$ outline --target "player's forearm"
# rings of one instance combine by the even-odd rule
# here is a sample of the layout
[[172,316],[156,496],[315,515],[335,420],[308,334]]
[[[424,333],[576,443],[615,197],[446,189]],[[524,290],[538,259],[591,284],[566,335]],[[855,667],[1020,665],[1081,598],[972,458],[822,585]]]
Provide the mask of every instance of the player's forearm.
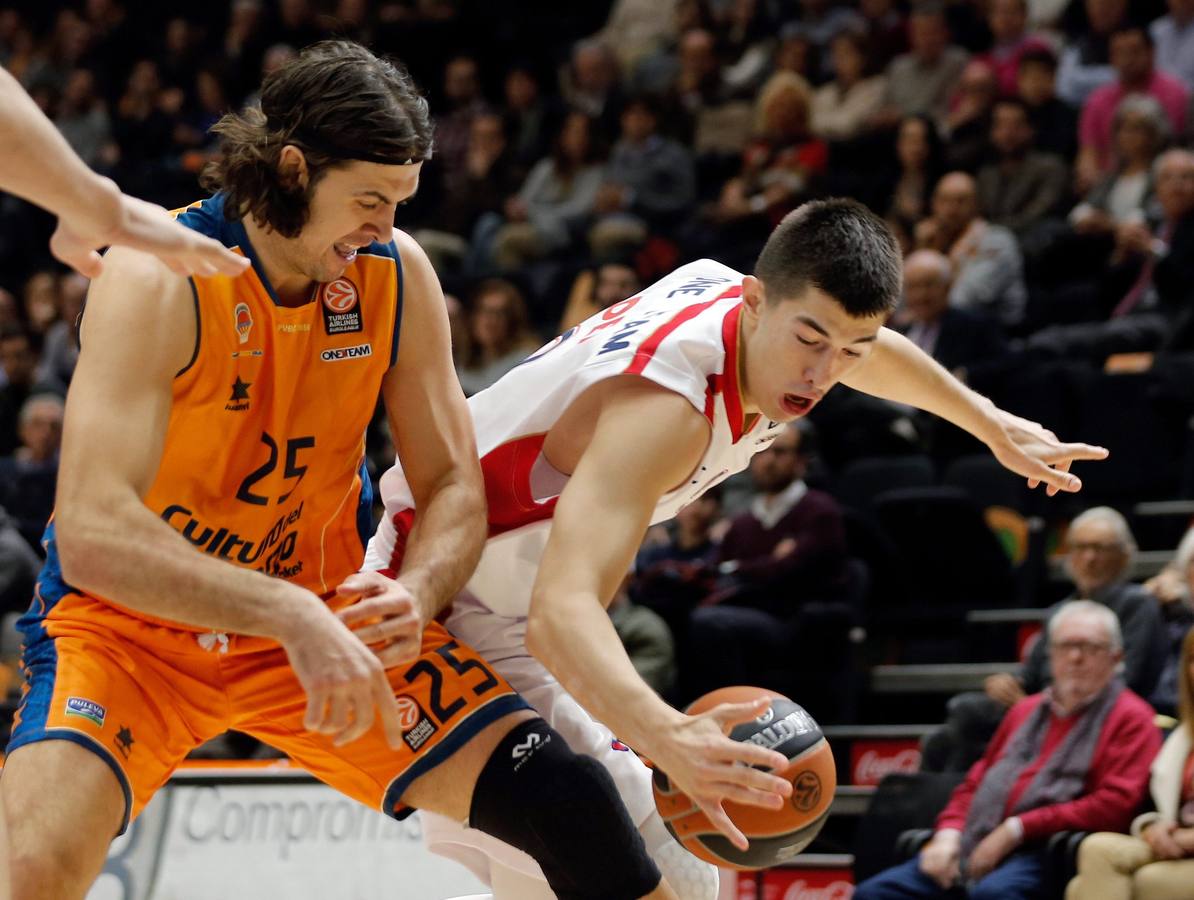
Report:
[[405,553],[403,566],[398,579],[418,601],[423,611],[425,621],[429,621],[450,603],[467,582],[477,565],[487,533],[483,488],[471,479],[451,479],[433,493],[426,506],[420,506]]
[[848,386],[876,397],[913,406],[934,414],[956,425],[985,443],[991,443],[1002,435],[1002,428],[996,416],[996,407],[987,399],[964,385],[908,339],[885,327],[879,331],[879,338],[870,358],[842,380]]
[[97,203],[118,202],[119,192],[113,183],[90,170],[14,78],[0,67],[0,131],[9,137],[0,146],[0,188],[60,215],[72,208],[93,206]]
[[83,508],[60,507],[55,518],[56,539],[64,580],[75,588],[112,600],[134,611],[204,629],[282,639],[312,615],[331,615],[317,595],[277,578],[233,566],[198,552],[181,536],[140,503],[132,501],[110,504],[96,504]]
[[634,668],[606,612],[594,594],[554,591],[551,596],[537,596],[532,599],[526,642],[530,651],[590,715],[607,726],[623,741],[650,756],[651,738],[668,722],[683,715],[661,700],[642,679]]

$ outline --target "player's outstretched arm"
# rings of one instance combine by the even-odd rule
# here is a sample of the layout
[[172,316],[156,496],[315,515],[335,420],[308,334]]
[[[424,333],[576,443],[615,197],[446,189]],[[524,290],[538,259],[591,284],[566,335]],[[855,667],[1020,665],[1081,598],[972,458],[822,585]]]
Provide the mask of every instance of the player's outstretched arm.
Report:
[[104,273],[92,283],[83,326],[81,352],[67,402],[55,517],[56,541],[64,578],[69,584],[139,612],[211,630],[276,638],[283,644],[309,697],[308,727],[349,741],[366,731],[379,708],[392,742],[401,742],[396,707],[382,667],[367,647],[336,619],[319,598],[301,587],[203,555],[141,502],[158,472],[171,411],[173,378],[190,364],[196,349],[196,315],[190,284],[147,254],[118,248],[111,251]]
[[779,807],[790,790],[788,782],[751,766],[776,767],[787,764],[781,755],[757,746],[732,741],[724,734],[730,724],[756,717],[764,707],[758,704],[727,705],[702,716],[690,717],[665,704],[636,673],[604,609],[631,563],[659,497],[685,481],[697,466],[710,437],[705,419],[683,397],[633,377],[608,381],[594,433],[558,502],[549,539],[533,590],[527,633],[527,646],[587,711],[663,769],[733,842],[744,849],[746,840],[720,807],[726,799],[772,808]]
[[1028,479],[1032,488],[1043,482],[1051,496],[1060,491],[1075,492],[1081,489],[1081,481],[1068,470],[1075,461],[1104,459],[1109,452],[1104,448],[1081,443],[1064,443],[1042,426],[999,409],[989,400],[964,385],[908,339],[884,327],[872,353],[842,380],[848,386],[881,398],[910,405],[933,413],[965,430],[988,446],[1002,465]]
[[380,645],[379,656],[387,668],[409,662],[418,656],[423,628],[459,593],[476,567],[486,536],[486,503],[472,420],[452,363],[449,327],[443,295],[436,276],[424,253],[411,238],[399,232],[395,236],[403,260],[404,304],[397,360],[383,383],[383,397],[394,443],[418,511],[396,583],[375,573],[357,573],[340,585],[340,593],[361,595],[362,601],[340,612],[341,619],[359,629],[357,633],[371,645]]
[[248,265],[248,260],[229,251],[217,242],[177,224],[163,209],[122,194],[114,183],[89,169],[8,71],[0,68],[0,131],[6,138],[0,145],[0,187],[59,216],[59,225],[51,241],[51,250],[58,259],[87,277],[95,277],[103,269],[98,250],[106,246],[123,245],[153,253],[178,274],[237,275]]

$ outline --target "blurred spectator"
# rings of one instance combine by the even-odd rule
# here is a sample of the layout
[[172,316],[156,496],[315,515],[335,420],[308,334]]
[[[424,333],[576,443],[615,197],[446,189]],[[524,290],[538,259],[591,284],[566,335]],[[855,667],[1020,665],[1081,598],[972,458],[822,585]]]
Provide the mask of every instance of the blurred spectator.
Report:
[[[1065,566],[1075,589],[1066,600],[1050,609],[1047,618],[1051,622],[1068,601],[1089,600],[1108,608],[1115,616],[1123,636],[1123,677],[1126,684],[1142,696],[1149,696],[1155,688],[1163,666],[1165,635],[1156,601],[1140,586],[1126,581],[1136,550],[1135,540],[1122,515],[1107,507],[1094,507],[1076,517],[1068,530]],[[1001,674],[988,677],[983,691],[958,694],[948,702],[946,723],[926,741],[923,763],[925,769],[956,771],[966,768],[977,756],[1010,707],[1047,686],[1051,676],[1047,642],[1039,639],[1032,645],[1017,675]]]
[[1021,255],[1015,238],[1007,229],[980,218],[976,182],[971,176],[961,172],[954,172],[944,176],[938,183],[933,195],[931,215],[916,226],[915,238],[918,248],[938,250],[948,256],[954,267],[955,276],[950,295],[951,305],[984,313],[1008,327],[1016,325],[1022,318],[1026,298]]
[[896,135],[895,156],[898,169],[886,208],[886,217],[907,251],[912,245],[914,230],[917,224],[929,214],[931,197],[944,168],[944,148],[934,121],[925,115],[913,115],[900,122]]
[[238,96],[244,96],[255,89],[266,45],[261,0],[232,0],[228,25],[224,33],[222,49],[226,67],[232,81],[233,93]]
[[[9,291],[0,288],[0,333],[12,326],[16,326],[22,323],[21,307],[15,296]],[[0,368],[0,386],[7,381],[6,377],[2,368]]]
[[1068,216],[1072,226],[1080,234],[1111,234],[1121,225],[1131,221],[1140,221],[1153,194],[1152,169],[1157,156],[1164,147],[1170,134],[1168,121],[1161,106],[1154,98],[1143,95],[1129,95],[1119,103],[1113,121],[1113,136],[1117,169],[1099,180]]
[[51,270],[42,270],[34,273],[26,282],[23,294],[23,300],[26,322],[29,328],[39,336],[43,336],[52,323],[58,319],[61,305],[58,272]]
[[194,74],[200,63],[197,28],[184,18],[175,16],[166,23],[162,39],[161,49],[155,61],[163,87],[190,91],[194,78]]
[[41,559],[19,532],[11,516],[4,508],[0,506],[0,613],[19,612],[28,608],[38,574],[42,565]]
[[1074,109],[1056,96],[1057,57],[1050,50],[1030,50],[1021,55],[1017,80],[1018,95],[1027,106],[1034,131],[1036,148],[1042,151],[1056,154],[1067,162],[1073,158],[1077,148],[1077,134],[1078,116]]
[[806,196],[814,179],[824,173],[828,162],[828,149],[825,143],[810,133],[809,120],[812,93],[806,81],[795,73],[781,72],[772,76],[762,90],[756,104],[756,136],[745,149],[740,174],[725,183],[712,214],[724,235],[728,226],[751,219],[757,228],[744,234],[754,248],[755,240],[769,232],[775,223]]
[[996,160],[980,168],[977,178],[980,207],[986,219],[1011,230],[1028,250],[1026,239],[1031,231],[1047,219],[1057,215],[1068,195],[1069,173],[1064,161],[1053,154],[1038,152],[1033,148],[1034,135],[1028,109],[1018,98],[1005,98],[996,103],[992,116],[990,140]]
[[[461,168],[443,174],[443,195],[425,217],[424,225],[414,234],[440,274],[459,268],[469,257],[470,241],[483,216],[488,213],[497,214],[520,187],[522,180],[510,156],[501,117],[497,113],[488,111],[472,116],[466,154]],[[468,267],[475,271],[484,271],[486,266],[474,253]]]
[[974,173],[987,156],[993,108],[999,94],[995,71],[988,63],[973,59],[963,69],[956,91],[950,100],[950,108],[942,126],[946,141],[946,166]]
[[1003,355],[1005,348],[1000,329],[981,314],[949,306],[949,294],[952,282],[952,266],[947,257],[935,250],[917,250],[907,258],[904,265],[904,302],[902,312],[903,323],[899,328],[911,341],[939,362],[942,366],[956,374],[976,363],[990,360]]
[[[586,114],[574,111],[566,117],[550,157],[540,160],[531,170],[518,193],[506,199],[503,209],[504,220],[491,212],[490,223],[500,223],[492,233],[491,260],[500,271],[516,270],[529,262],[568,248],[592,214],[597,194],[605,175],[600,146],[593,132],[595,124]],[[493,224],[478,226],[478,232],[494,228]],[[485,236],[479,234],[476,239],[484,244]]]
[[1077,877],[1070,882],[1066,892],[1066,900],[1115,900],[1126,897],[1136,900],[1165,900],[1187,896],[1194,881],[1194,735],[1194,630],[1183,640],[1180,656],[1181,697],[1180,720],[1167,738],[1152,764],[1149,786],[1153,810],[1137,816],[1130,826],[1131,836],[1108,832],[1091,835],[1082,841],[1079,849]]
[[[721,50],[726,63],[723,72],[723,77],[728,88],[739,95],[751,96],[770,73],[776,21],[765,13],[764,3],[759,0],[734,0],[724,5],[720,11],[713,4],[715,25],[712,30],[720,36]],[[789,24],[782,30],[789,34],[795,29],[805,40],[813,41],[811,37],[796,25]],[[810,3],[801,0],[801,6],[824,6],[823,0],[814,0]]]
[[275,28],[279,40],[291,46],[301,49],[322,39],[324,35],[317,21],[317,14],[310,0],[277,0],[277,20]]
[[676,34],[674,30],[677,0],[615,0],[605,25],[593,38],[597,41],[612,48],[617,57],[622,71],[629,72],[645,57],[657,50]]
[[712,25],[712,16],[703,0],[677,0],[671,7],[671,19],[668,29],[656,49],[644,56],[630,69],[626,70],[629,74],[628,81],[634,93],[664,94],[676,80],[680,67],[680,44],[683,37],[691,32],[702,31],[709,33]]
[[617,59],[608,45],[604,41],[590,39],[576,42],[573,48],[569,65],[565,68],[561,78],[561,94],[567,106],[585,113],[600,123],[602,136],[609,138],[616,132],[624,101],[621,85],[621,73]]
[[685,693],[695,696],[722,685],[757,683],[761,661],[780,652],[791,643],[796,617],[805,603],[837,597],[842,590],[847,556],[841,510],[831,495],[809,488],[803,479],[815,449],[812,424],[803,419],[783,426],[774,442],[751,459],[750,470],[757,492],[748,510],[732,519],[719,547],[717,570],[721,577],[716,589],[690,616],[686,647],[694,662],[718,659],[716,668],[698,665],[684,673],[692,681]]
[[1028,346],[1031,350],[1052,355],[1080,357],[1100,362],[1113,353],[1154,351],[1163,347],[1172,334],[1181,333],[1190,314],[1189,290],[1194,281],[1194,152],[1176,149],[1167,151],[1155,160],[1154,175],[1158,215],[1143,221],[1130,219],[1116,228],[1111,270],[1103,280],[1104,293],[1112,292],[1110,317],[1104,321],[1052,326],[1029,337]]
[[661,615],[675,634],[684,630],[689,615],[711,591],[714,580],[713,567],[717,553],[715,534],[721,509],[721,491],[715,487],[681,509],[670,524],[652,529],[637,556],[635,563],[636,578],[633,587],[633,596],[636,601]]
[[37,380],[44,383],[68,384],[73,374],[79,351],[78,326],[90,281],[76,272],[68,272],[60,277],[58,287],[59,317],[50,324],[44,335],[40,362],[37,371]]
[[909,18],[908,28],[910,51],[896,58],[888,67],[884,107],[875,118],[874,125],[892,126],[904,116],[918,114],[928,115],[937,120],[943,120],[948,110],[949,97],[966,64],[967,55],[964,50],[950,44],[950,34],[941,7],[926,5],[915,8]]
[[1086,28],[1069,41],[1061,54],[1057,79],[1057,93],[1062,100],[1074,106],[1082,106],[1094,90],[1114,82],[1116,75],[1110,57],[1110,38],[1113,32],[1127,25],[1128,0],[1084,0],[1083,7],[1087,21]]
[[511,283],[503,279],[486,279],[477,288],[469,311],[470,339],[467,356],[458,371],[460,381],[466,395],[470,396],[491,385],[538,347],[539,341],[529,327],[526,304],[520,291]]
[[1118,624],[1109,609],[1078,600],[1061,607],[1050,622],[1046,639],[1054,682],[1044,691],[1021,699],[1007,714],[979,761],[974,764],[939,816],[933,837],[916,858],[865,881],[855,889],[854,900],[883,900],[960,897],[1023,900],[1040,897],[1043,886],[1043,856],[1039,851],[1048,837],[1061,831],[1125,830],[1147,789],[1150,763],[1161,743],[1150,706],[1120,681],[1116,671],[1123,654]]
[[1124,96],[1134,93],[1147,94],[1157,99],[1167,114],[1174,135],[1183,135],[1190,92],[1178,79],[1155,68],[1152,40],[1147,29],[1135,26],[1118,29],[1111,37],[1111,60],[1117,74],[1117,80],[1095,90],[1084,104],[1080,125],[1080,148],[1076,171],[1079,189],[1088,190],[1100,176],[1112,170],[1114,166],[1112,131],[1115,110]]
[[40,393],[55,393],[64,396],[65,390],[61,383],[37,380],[38,355],[33,336],[29,332],[18,326],[10,326],[0,333],[0,364],[6,377],[5,383],[0,387],[0,456],[12,455],[20,444],[19,419],[21,409],[30,396]]
[[639,97],[626,104],[621,115],[622,136],[612,149],[604,180],[593,203],[597,218],[588,235],[593,256],[599,261],[617,256],[642,244],[652,230],[675,223],[691,206],[695,198],[695,172],[690,151],[680,143],[659,134],[656,104],[650,98]]
[[[865,23],[858,12],[828,0],[799,0],[798,6],[801,13],[788,24],[798,29],[817,49],[827,49],[832,41],[844,32],[862,33]],[[738,6],[744,5],[739,1]]]
[[578,275],[569,296],[557,333],[561,334],[595,314],[623,300],[634,296],[644,285],[635,268],[627,261],[613,260],[601,264],[594,270],[586,270]]
[[652,689],[661,694],[671,690],[676,678],[676,655],[673,635],[663,618],[651,609],[633,602],[626,590],[631,576],[627,576],[619,587],[608,607],[610,619],[636,671]]
[[61,444],[64,404],[60,395],[43,393],[30,396],[21,407],[18,423],[20,444],[11,456],[0,457],[0,507],[8,510],[15,520],[18,529],[30,546],[40,552],[42,534],[53,510],[59,451]]
[[881,107],[886,87],[885,77],[872,72],[868,63],[866,39],[854,31],[845,31],[838,34],[831,42],[833,80],[817,89],[812,100],[811,130],[819,137],[829,140],[849,140],[861,134]]
[[860,0],[859,11],[863,17],[867,39],[867,58],[871,66],[877,70],[885,69],[897,55],[907,50],[907,26],[898,4],[893,0]]
[[[281,43],[276,43],[269,46],[261,56],[260,70],[260,81],[264,81],[269,75],[276,71],[297,56],[297,51],[292,45]],[[260,107],[260,88],[256,88],[247,95],[243,105]]]
[[79,65],[84,58],[92,38],[91,28],[74,9],[61,9],[55,17],[53,29],[41,52],[34,57],[20,78],[32,95],[46,89],[56,98],[64,90],[72,70]]
[[173,140],[178,108],[169,106],[170,98],[163,95],[156,65],[151,60],[141,59],[133,65],[125,90],[118,103],[113,121],[113,135],[119,147],[120,157],[115,176],[123,189],[135,195],[157,199],[162,196],[161,177],[167,160],[175,151]]
[[1027,0],[992,0],[988,8],[987,23],[992,35],[993,41],[991,50],[977,58],[991,65],[995,72],[1000,93],[1006,97],[1017,93],[1019,63],[1024,54],[1028,52],[1049,51],[1049,46],[1043,39],[1027,34],[1028,9]]
[[1169,14],[1152,22],[1150,32],[1155,44],[1156,63],[1158,68],[1178,78],[1189,88],[1194,88],[1194,0],[1167,0]]
[[457,55],[447,62],[444,72],[442,104],[437,109],[435,159],[442,179],[447,183],[456,179],[464,168],[472,145],[474,119],[483,114],[489,114],[490,110],[482,95],[477,60],[469,55]]
[[[450,331],[454,367],[459,371],[466,363],[470,354],[471,342],[469,318],[466,310],[459,298],[452,294],[446,292],[444,296]],[[383,466],[379,471],[385,471]]]
[[70,73],[59,104],[55,124],[73,150],[79,155],[88,166],[104,170],[114,165],[118,158],[118,150],[112,138],[111,124],[105,105],[96,92],[94,73],[87,69],[78,68]]
[[1144,584],[1145,588],[1156,598],[1165,630],[1167,650],[1163,667],[1156,687],[1149,699],[1160,712],[1171,714],[1177,709],[1180,697],[1179,686],[1182,682],[1184,669],[1179,662],[1182,652],[1183,642],[1194,624],[1194,602],[1192,592],[1194,585],[1194,529],[1190,529],[1183,537],[1170,564],[1159,574]]
[[728,90],[722,78],[722,66],[714,35],[706,29],[689,29],[681,35],[678,46],[678,69],[667,88],[656,92],[662,99],[664,113],[670,131],[678,138],[691,142],[700,130],[700,117],[705,110],[719,106],[728,99]]
[[516,165],[527,170],[550,150],[552,138],[551,132],[557,120],[553,110],[542,94],[540,82],[528,65],[516,64],[506,72],[504,83],[504,105],[502,113],[512,157]]

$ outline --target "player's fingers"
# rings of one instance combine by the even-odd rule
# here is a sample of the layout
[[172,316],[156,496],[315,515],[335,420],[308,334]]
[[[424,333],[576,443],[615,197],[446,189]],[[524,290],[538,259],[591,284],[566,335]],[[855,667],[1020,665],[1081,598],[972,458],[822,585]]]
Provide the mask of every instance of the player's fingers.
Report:
[[719,802],[698,801],[698,805],[715,828],[727,837],[734,846],[743,851],[747,850],[749,845],[745,835],[734,824]]
[[771,699],[767,697],[760,697],[751,701],[736,703],[722,703],[710,710],[710,715],[724,727],[751,721],[764,713],[771,706]]
[[403,748],[403,734],[397,702],[393,693],[393,689],[383,673],[379,673],[374,680],[374,698],[388,744],[395,749]]
[[304,719],[304,730],[319,733],[321,730],[328,699],[326,691],[320,690],[308,691],[308,701]]
[[419,626],[418,618],[411,615],[390,617],[381,621],[355,628],[354,632],[361,641],[369,645],[385,642],[408,639]]
[[411,663],[418,657],[421,647],[421,634],[398,639],[378,650],[376,654],[384,669],[391,669]]
[[237,254],[215,241],[204,238],[199,250],[199,260],[202,265],[210,269],[212,275],[220,274],[232,277],[239,275],[248,269],[251,263],[248,257]]
[[375,572],[358,572],[350,575],[343,580],[337,588],[337,594],[344,596],[357,595],[369,596],[377,593],[384,589],[389,580]]
[[337,690],[332,692],[329,700],[327,712],[319,730],[326,734],[339,735],[350,725],[350,699],[348,694],[342,690]]
[[767,809],[778,810],[784,806],[785,798],[771,791],[757,789],[729,783],[716,785],[724,800],[728,800],[738,803]]
[[336,733],[334,740],[335,746],[342,746],[356,740],[365,734],[372,725],[375,716],[374,699],[370,683],[365,683],[355,688],[349,696],[349,707],[351,719],[347,726]]
[[407,614],[411,612],[409,599],[398,597],[373,596],[362,600],[338,611],[337,615],[343,623],[351,626],[355,623],[381,618],[386,616]]
[[1099,460],[1107,458],[1110,451],[1104,447],[1082,443],[1065,443],[1059,445],[1051,450],[1046,457],[1048,461],[1056,463],[1080,460]]

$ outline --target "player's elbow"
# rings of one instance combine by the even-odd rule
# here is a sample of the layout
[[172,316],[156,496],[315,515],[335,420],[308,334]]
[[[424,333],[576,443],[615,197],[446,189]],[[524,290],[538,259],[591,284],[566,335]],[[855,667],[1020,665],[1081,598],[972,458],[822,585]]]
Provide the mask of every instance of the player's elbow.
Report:
[[76,509],[69,505],[60,505],[55,511],[53,523],[54,533],[54,542],[63,579],[69,584],[81,586],[87,581],[87,573],[93,571],[98,554],[98,548],[95,541],[90,538],[91,530],[88,526],[86,513]]
[[551,615],[542,599],[533,594],[528,614],[525,642],[528,650],[532,656],[542,661],[545,654],[550,653],[552,648],[556,645],[552,638],[553,624]]

